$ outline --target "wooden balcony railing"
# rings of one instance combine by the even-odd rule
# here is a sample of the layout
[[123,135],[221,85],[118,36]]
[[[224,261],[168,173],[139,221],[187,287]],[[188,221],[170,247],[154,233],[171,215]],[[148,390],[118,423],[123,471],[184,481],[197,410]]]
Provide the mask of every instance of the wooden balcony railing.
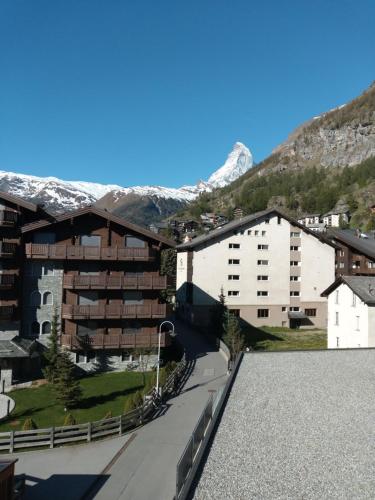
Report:
[[16,274],[0,274],[0,289],[8,289],[12,288],[15,284],[16,280]]
[[5,257],[11,258],[15,256],[16,254],[17,249],[18,245],[15,243],[4,242],[0,242],[0,257],[7,258]]
[[18,213],[10,210],[0,210],[0,226],[13,226],[17,223],[18,217]]
[[111,247],[87,246],[75,245],[45,244],[40,244],[28,243],[26,246],[26,257],[33,259],[77,260],[99,260],[122,261],[150,261],[155,259],[155,252],[149,248],[135,248],[119,247],[115,246]]
[[169,310],[166,304],[127,305],[119,304],[91,305],[74,305],[62,304],[62,318],[67,319],[81,320],[88,319],[111,319],[160,318],[164,318]]
[[152,289],[156,290],[165,289],[167,286],[167,276],[161,276],[147,275],[141,276],[107,275],[64,275],[63,284],[64,288],[71,289],[135,289],[139,290]]
[[[149,348],[158,346],[158,335],[154,333],[148,333],[146,328],[136,333],[112,334],[99,334],[80,336],[63,334],[60,338],[60,344],[74,350],[99,349],[111,349],[144,347]],[[161,346],[166,348],[170,343],[170,336],[166,333],[161,333]]]
[[13,316],[15,310],[15,306],[13,305],[4,305],[0,304],[0,319],[11,319]]

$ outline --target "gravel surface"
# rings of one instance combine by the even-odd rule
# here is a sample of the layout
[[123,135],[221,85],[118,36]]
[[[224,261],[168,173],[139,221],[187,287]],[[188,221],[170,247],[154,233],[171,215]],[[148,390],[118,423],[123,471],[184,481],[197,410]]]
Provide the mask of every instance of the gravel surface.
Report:
[[358,349],[354,350],[304,352],[250,353],[245,355],[235,382],[194,496],[194,500],[303,499],[375,499],[375,350]]

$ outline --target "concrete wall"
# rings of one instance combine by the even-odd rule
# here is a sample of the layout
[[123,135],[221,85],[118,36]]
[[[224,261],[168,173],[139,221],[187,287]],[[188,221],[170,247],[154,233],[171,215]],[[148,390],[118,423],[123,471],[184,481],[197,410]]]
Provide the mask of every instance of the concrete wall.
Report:
[[[81,369],[88,373],[98,371],[124,371],[128,369],[133,365],[135,371],[140,371],[141,368],[139,360],[140,356],[129,351],[129,357],[123,362],[120,351],[102,351],[98,350],[90,352],[90,357],[89,359],[87,353],[80,353],[85,358],[83,359],[78,357],[78,353],[70,352],[69,353],[71,360]],[[153,354],[144,357],[144,370],[151,370],[157,366],[157,354]]]
[[[355,305],[353,305],[353,292],[347,285],[343,283],[332,292],[328,298],[328,348],[338,348],[375,347],[375,332],[374,334],[375,320],[374,307],[369,307],[357,296],[355,296]],[[336,325],[336,313],[338,313],[338,325]],[[336,303],[336,294],[338,291],[338,303]]]

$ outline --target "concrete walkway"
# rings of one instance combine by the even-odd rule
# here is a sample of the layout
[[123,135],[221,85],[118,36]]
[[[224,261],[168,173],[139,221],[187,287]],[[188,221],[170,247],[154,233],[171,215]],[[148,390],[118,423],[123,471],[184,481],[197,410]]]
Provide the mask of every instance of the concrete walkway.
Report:
[[227,364],[221,353],[214,351],[204,338],[183,324],[177,323],[176,328],[180,340],[186,347],[190,373],[186,383],[178,396],[168,401],[161,415],[143,427],[128,435],[115,439],[85,445],[49,450],[15,454],[19,461],[16,466],[16,474],[25,473],[34,485],[27,488],[24,500],[64,499],[75,500],[86,500],[94,498],[100,500],[172,500],[175,492],[176,465],[212,390],[216,390],[225,383]]

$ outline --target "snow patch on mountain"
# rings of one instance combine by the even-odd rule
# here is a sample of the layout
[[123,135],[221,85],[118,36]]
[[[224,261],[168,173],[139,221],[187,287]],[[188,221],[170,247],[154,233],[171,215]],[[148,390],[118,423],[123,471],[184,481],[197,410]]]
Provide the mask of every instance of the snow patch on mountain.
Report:
[[61,211],[72,210],[95,202],[110,192],[115,200],[129,194],[176,200],[183,202],[192,202],[201,192],[210,191],[214,188],[225,186],[246,172],[253,164],[252,156],[248,148],[238,141],[234,146],[224,165],[211,175],[208,181],[200,181],[194,186],[185,185],[179,188],[171,188],[159,186],[143,186],[125,187],[80,181],[66,181],[53,177],[41,177],[4,171],[0,171],[0,190],[6,191],[17,196],[35,200],[44,203],[46,207]]

